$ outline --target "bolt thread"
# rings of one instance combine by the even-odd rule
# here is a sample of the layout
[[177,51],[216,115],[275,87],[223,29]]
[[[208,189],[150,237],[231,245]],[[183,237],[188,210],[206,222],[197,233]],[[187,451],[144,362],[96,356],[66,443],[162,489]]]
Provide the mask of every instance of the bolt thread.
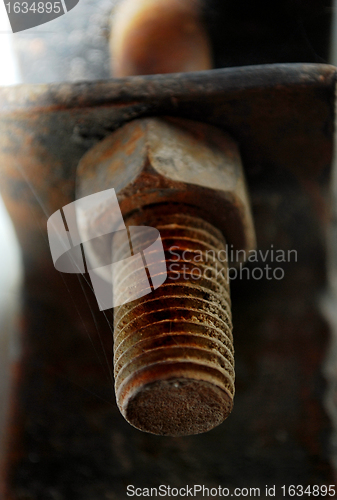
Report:
[[[128,217],[126,221],[127,226],[150,226],[159,230],[163,244],[167,269],[167,278],[165,283],[151,293],[116,308],[114,319],[114,368],[117,403],[123,415],[134,426],[148,432],[169,435],[184,435],[205,432],[222,422],[229,414],[232,408],[234,393],[234,357],[229,286],[227,275],[227,263],[219,260],[219,251],[226,251],[226,243],[221,233],[214,226],[183,206],[163,207],[156,206],[144,209]],[[134,268],[125,260],[120,266],[114,278],[114,293],[116,297],[123,297],[135,279]],[[119,262],[128,249],[123,246],[117,249]],[[132,241],[134,254],[138,253],[137,241]]]

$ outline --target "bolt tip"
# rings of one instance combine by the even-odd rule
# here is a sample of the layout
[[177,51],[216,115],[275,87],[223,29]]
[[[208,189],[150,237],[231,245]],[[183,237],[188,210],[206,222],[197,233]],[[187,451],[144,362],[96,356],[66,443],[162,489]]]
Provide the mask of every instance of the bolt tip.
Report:
[[[166,223],[167,209],[166,205],[163,213],[152,207],[143,210],[140,216],[136,215],[130,216],[128,223],[141,219],[146,225],[157,228],[161,233],[165,255],[168,263],[172,262],[169,250],[173,241],[179,251],[178,267],[189,269],[183,252],[187,249],[191,252],[197,247],[202,249],[204,259],[210,266],[211,275],[203,277],[198,281],[182,275],[172,277],[170,270],[167,281],[150,295],[139,298],[134,302],[123,304],[116,312],[114,319],[114,365],[116,397],[120,411],[129,423],[140,430],[159,435],[182,436],[206,432],[220,424],[227,418],[233,406],[234,388],[234,366],[229,289],[228,280],[221,278],[215,281],[214,274],[226,265],[217,259],[209,261],[206,255],[208,248],[215,251],[225,248],[225,240],[216,228],[201,218],[184,213],[184,206],[178,214],[175,206]],[[116,273],[116,290],[125,287],[125,281],[119,281],[121,274]],[[204,264],[200,264],[201,276]]]
[[175,436],[184,436],[197,434],[209,431],[223,422],[231,412],[233,404],[233,396],[211,383],[204,380],[198,380],[176,377],[166,380],[161,380],[142,385],[124,402],[122,412],[129,423],[140,430],[158,435]]

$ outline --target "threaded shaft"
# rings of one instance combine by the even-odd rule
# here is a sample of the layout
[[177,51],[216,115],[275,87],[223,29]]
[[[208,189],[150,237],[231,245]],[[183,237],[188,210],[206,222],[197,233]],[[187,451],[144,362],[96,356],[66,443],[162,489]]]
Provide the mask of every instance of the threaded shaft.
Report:
[[[234,358],[229,287],[227,276],[227,263],[219,260],[219,252],[225,250],[226,244],[224,238],[216,228],[196,215],[187,215],[186,207],[179,206],[169,213],[168,208],[150,207],[130,216],[126,222],[128,226],[144,225],[157,228],[160,232],[164,248],[168,275],[164,284],[151,293],[115,309],[114,326],[114,366],[117,403],[126,420],[139,429],[156,434],[179,436],[200,433],[211,429],[222,422],[229,414],[232,408],[234,393]],[[121,263],[114,279],[114,295],[123,297],[136,275],[126,261]],[[118,248],[118,261],[122,261],[125,248]],[[133,253],[137,254],[137,242],[133,242]]]

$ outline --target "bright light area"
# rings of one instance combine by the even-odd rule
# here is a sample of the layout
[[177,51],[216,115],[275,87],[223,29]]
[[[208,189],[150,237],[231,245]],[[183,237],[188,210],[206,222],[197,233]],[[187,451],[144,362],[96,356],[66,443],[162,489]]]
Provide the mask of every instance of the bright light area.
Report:
[[0,5],[0,85],[11,85],[20,83],[21,79],[14,55],[13,40],[14,35],[12,33],[4,3],[1,0]]
[[[3,432],[5,419],[7,418],[8,400],[10,388],[9,384],[10,380],[9,373],[11,363],[18,354],[18,350],[15,320],[18,315],[20,292],[21,265],[19,248],[11,221],[0,196],[0,319],[0,442],[4,437]],[[0,0],[0,86],[19,84],[20,80],[19,72],[14,55],[13,43],[13,37],[4,4]]]
[[[1,198],[0,199],[0,239],[1,243],[0,252],[0,321],[2,314],[2,308],[5,301],[5,295],[12,293],[10,290],[18,281],[20,265],[19,250],[15,234],[10,220]],[[12,85],[20,83],[20,79],[19,72],[14,53],[13,42],[14,35],[12,34],[4,3],[0,1],[0,86]]]

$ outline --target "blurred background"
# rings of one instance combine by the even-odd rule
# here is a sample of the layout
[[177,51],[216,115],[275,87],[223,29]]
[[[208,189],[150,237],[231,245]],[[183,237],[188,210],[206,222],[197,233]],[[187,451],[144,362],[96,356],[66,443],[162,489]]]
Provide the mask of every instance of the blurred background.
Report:
[[[213,47],[215,68],[256,64],[294,62],[330,63],[337,65],[337,0],[286,0],[282,2],[204,0],[203,14]],[[3,3],[0,4],[0,85],[14,85],[20,83],[49,83],[107,79],[111,77],[108,43],[112,16],[119,0],[80,0],[79,4],[70,12],[46,24],[12,35]],[[16,313],[20,302],[19,288],[21,272],[20,255],[14,232],[5,209],[0,199],[0,406],[5,408],[7,389],[5,376],[7,363],[19,355],[14,334]],[[326,399],[326,407],[335,424],[334,450],[335,464],[337,469],[337,221],[337,211],[334,207],[330,232],[327,236],[329,247],[329,289],[322,299],[322,309],[329,321],[335,334],[332,338],[325,366],[325,376],[329,383]],[[334,193],[337,193],[337,177],[335,173],[334,178]]]

